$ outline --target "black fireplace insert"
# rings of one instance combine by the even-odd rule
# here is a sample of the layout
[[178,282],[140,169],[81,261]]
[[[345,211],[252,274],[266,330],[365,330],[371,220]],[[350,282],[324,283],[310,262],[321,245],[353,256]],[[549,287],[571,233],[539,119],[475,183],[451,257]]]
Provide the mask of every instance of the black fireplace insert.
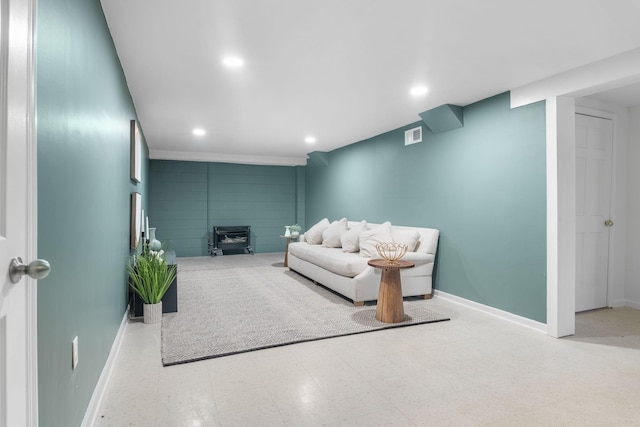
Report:
[[215,226],[213,229],[213,241],[210,245],[210,251],[212,256],[223,255],[225,251],[245,251],[248,253],[252,254],[253,250],[251,246],[251,226]]

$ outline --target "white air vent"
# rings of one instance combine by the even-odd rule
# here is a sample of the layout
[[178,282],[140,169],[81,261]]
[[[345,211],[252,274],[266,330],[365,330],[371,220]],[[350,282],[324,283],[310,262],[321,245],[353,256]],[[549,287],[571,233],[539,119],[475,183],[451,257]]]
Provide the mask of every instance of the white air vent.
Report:
[[422,127],[420,126],[415,128],[405,131],[405,145],[410,145],[415,143],[422,142]]

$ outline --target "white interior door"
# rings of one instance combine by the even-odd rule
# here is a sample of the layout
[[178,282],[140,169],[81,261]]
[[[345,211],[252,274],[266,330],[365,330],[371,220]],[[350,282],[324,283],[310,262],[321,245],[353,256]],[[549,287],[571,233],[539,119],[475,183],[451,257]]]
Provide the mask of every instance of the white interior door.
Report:
[[603,307],[607,305],[609,250],[610,211],[611,195],[613,128],[612,120],[584,115],[576,114],[576,220],[576,312]]
[[35,187],[34,97],[33,48],[33,15],[35,11],[34,0],[1,0],[0,5],[0,268],[3,272],[0,282],[0,426],[37,426],[36,337],[35,312],[36,308],[35,283],[29,277],[22,277],[14,284],[9,273],[11,260],[17,256],[27,261],[35,255]]

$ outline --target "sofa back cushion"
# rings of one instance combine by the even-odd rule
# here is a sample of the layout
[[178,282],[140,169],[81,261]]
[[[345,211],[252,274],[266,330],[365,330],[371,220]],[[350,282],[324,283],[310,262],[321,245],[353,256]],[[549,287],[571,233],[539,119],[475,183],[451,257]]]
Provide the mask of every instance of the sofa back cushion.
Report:
[[337,221],[334,221],[323,231],[322,236],[322,246],[326,247],[337,248],[341,247],[341,236],[347,232],[348,232],[347,219],[343,218]]
[[420,234],[420,239],[416,248],[415,251],[430,254],[435,255],[437,250],[439,235],[439,230],[435,229],[427,228],[419,228],[418,230]]
[[359,244],[359,238],[361,233],[367,230],[367,222],[364,220],[359,223],[350,223],[350,229],[340,237],[342,250],[344,252],[351,252],[349,253],[359,252],[360,249]]
[[391,223],[387,221],[369,230],[362,232],[359,239],[360,253],[361,256],[373,259],[377,259],[381,258],[377,251],[376,245],[380,243],[393,242],[393,238],[391,228]]
[[414,252],[416,249],[420,239],[421,235],[417,230],[413,229],[405,229],[395,228],[392,229],[393,241],[396,243],[406,244],[407,248],[407,252]]
[[[417,231],[420,237],[414,249],[414,252],[418,252],[435,255],[437,250],[439,235],[439,230],[430,228],[426,228],[409,226],[401,226],[393,225],[391,228],[391,232],[395,242],[402,243],[409,243],[400,235],[406,233],[411,233]],[[368,226],[370,229],[375,227],[378,225],[369,223]],[[350,226],[355,223],[349,222]],[[396,238],[396,233],[400,237]]]
[[323,240],[323,233],[325,229],[329,227],[330,224],[328,219],[324,218],[313,226],[308,230],[304,234],[304,239],[307,243],[312,245],[321,244]]

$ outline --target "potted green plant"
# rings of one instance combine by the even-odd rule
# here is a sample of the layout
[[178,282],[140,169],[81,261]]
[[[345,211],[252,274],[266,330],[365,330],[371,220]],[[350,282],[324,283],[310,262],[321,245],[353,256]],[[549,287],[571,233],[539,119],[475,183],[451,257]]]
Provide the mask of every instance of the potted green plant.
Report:
[[164,251],[146,251],[142,254],[137,256],[134,264],[129,264],[127,269],[130,277],[130,285],[134,292],[139,296],[143,303],[143,313],[144,323],[156,323],[160,321],[162,317],[162,298],[176,277],[177,273],[177,269],[176,265],[167,265],[164,255]]
[[289,226],[290,231],[292,236],[297,236],[300,234],[301,228],[302,227],[297,224],[296,224]]

